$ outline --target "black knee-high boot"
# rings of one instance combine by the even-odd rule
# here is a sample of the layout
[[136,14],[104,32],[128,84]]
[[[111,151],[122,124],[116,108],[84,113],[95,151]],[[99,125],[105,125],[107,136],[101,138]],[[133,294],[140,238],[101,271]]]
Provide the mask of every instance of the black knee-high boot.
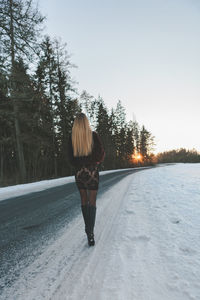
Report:
[[85,231],[88,236],[89,233],[89,206],[87,205],[81,205],[82,213],[85,225]]
[[95,245],[94,234],[94,230],[96,215],[96,207],[91,205],[89,205],[89,227],[88,242],[89,246],[93,246]]

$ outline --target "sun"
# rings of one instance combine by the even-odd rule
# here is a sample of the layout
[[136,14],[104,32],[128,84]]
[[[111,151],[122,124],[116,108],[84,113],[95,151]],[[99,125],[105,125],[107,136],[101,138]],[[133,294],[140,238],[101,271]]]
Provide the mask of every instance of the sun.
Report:
[[139,153],[134,153],[136,154],[132,154],[132,159],[134,163],[136,163],[141,162],[143,158],[141,154]]
[[140,160],[142,158],[141,154],[138,154],[134,157],[138,160]]

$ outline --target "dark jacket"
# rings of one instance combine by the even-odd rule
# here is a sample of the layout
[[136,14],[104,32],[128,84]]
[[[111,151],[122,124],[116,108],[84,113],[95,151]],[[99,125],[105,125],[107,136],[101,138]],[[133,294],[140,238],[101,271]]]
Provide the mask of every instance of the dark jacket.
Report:
[[76,157],[73,155],[73,151],[71,135],[70,135],[68,143],[68,148],[69,160],[72,165],[76,167],[80,167],[84,165],[86,166],[91,165],[93,165],[99,163],[103,161],[105,156],[105,152],[101,141],[99,135],[95,132],[93,130],[93,146],[91,154],[87,155],[89,156],[84,156]]

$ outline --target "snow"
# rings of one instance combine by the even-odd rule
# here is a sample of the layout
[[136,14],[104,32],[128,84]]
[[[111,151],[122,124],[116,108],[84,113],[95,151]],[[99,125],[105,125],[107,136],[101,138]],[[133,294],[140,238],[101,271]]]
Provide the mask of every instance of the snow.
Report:
[[[67,176],[69,177],[64,177],[56,179],[46,180],[42,180],[42,181],[24,184],[20,184],[12,186],[4,187],[0,188],[0,201],[3,200],[13,197],[15,197],[27,194],[34,192],[36,192],[51,188],[65,184],[70,183],[75,181],[75,180],[74,176]],[[117,170],[112,170],[104,171],[100,172],[100,175],[105,175],[105,174],[117,172],[126,170],[128,169],[121,169]],[[139,167],[137,168],[133,168],[136,169],[144,169],[148,167]]]
[[72,223],[67,225],[33,263],[25,269],[15,284],[6,290],[2,299],[26,299],[77,300],[81,299],[93,300],[170,300],[200,300],[200,240],[199,236],[200,222],[200,164],[177,164],[140,171],[129,175],[113,186],[97,199],[97,216],[95,228],[96,245],[88,248],[84,229],[83,220],[81,214],[76,217]]

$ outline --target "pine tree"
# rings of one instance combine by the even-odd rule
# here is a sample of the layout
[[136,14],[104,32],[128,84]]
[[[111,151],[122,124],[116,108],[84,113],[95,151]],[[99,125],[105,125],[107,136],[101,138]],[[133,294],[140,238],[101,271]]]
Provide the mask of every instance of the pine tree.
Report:
[[127,166],[128,166],[132,165],[133,155],[135,151],[134,141],[134,137],[133,130],[134,126],[132,121],[130,121],[127,125],[126,129],[126,133],[125,150],[125,161],[127,162]]
[[72,129],[72,124],[76,114],[80,109],[77,100],[73,98],[76,91],[74,87],[74,83],[71,78],[70,69],[75,66],[69,61],[70,57],[66,49],[66,44],[62,44],[60,40],[56,39],[54,42],[55,54],[55,58],[57,69],[56,74],[57,72],[57,79],[56,83],[57,87],[57,94],[55,98],[57,106],[56,121],[56,125],[58,138],[60,146],[59,156],[60,162],[61,175],[66,175],[66,167],[68,163],[67,154],[66,156],[67,151],[68,139],[70,133]]
[[117,163],[117,149],[116,147],[117,143],[116,139],[117,127],[114,110],[112,107],[109,117],[109,136],[110,134],[109,142],[108,151],[108,155],[106,151],[106,157],[108,157],[107,162],[108,160],[108,167],[109,169],[113,169],[116,167]]
[[16,62],[20,57],[30,58],[33,51],[36,51],[35,48],[38,35],[38,29],[44,18],[40,14],[37,9],[33,9],[33,1],[31,0],[24,1],[20,0],[1,0],[0,3],[0,46],[2,55],[1,61],[5,61],[7,69],[9,68],[10,90],[10,95],[14,113],[15,134],[16,138],[18,160],[19,164],[20,176],[20,181],[23,182],[26,180],[26,169],[25,162],[23,145],[21,137],[21,132],[19,116],[19,99],[16,98],[16,82],[18,75],[16,67]]
[[3,70],[1,68],[0,77],[0,187],[2,184],[2,186],[6,183],[6,179],[8,179],[8,174],[12,175],[13,173],[13,164],[11,167],[12,159],[12,151],[14,147],[13,142],[14,139],[13,134],[14,125],[13,122],[13,115],[11,102],[8,96],[8,81]]
[[143,125],[140,131],[140,152],[145,162],[149,161],[150,157],[150,154],[153,149],[154,145],[154,138],[150,132],[148,131],[147,130],[144,125]]
[[112,132],[111,132],[109,116],[108,111],[102,98],[99,96],[96,103],[97,103],[97,107],[96,124],[97,122],[96,129],[97,133],[100,135],[103,145],[105,149],[106,154],[105,159],[103,164],[103,168],[108,168],[112,165],[111,164],[113,157],[112,148],[113,150],[112,143]]
[[38,85],[45,95],[48,102],[49,112],[50,112],[49,117],[50,126],[51,128],[49,133],[51,136],[51,140],[49,146],[51,145],[48,150],[49,151],[48,156],[52,158],[53,163],[52,176],[57,178],[58,171],[58,167],[57,162],[58,152],[56,130],[56,111],[58,108],[58,101],[57,101],[59,90],[58,92],[57,75],[57,70],[58,66],[57,66],[55,49],[52,41],[49,36],[46,36],[41,44],[41,50],[39,56],[39,61],[36,73],[36,77],[38,74]]
[[98,109],[98,100],[97,100],[91,95],[87,92],[88,91],[83,90],[80,96],[80,103],[82,110],[87,116],[90,122],[92,128],[95,129],[97,125],[97,121],[96,116]]
[[140,139],[139,134],[140,130],[139,128],[139,124],[135,121],[132,126],[133,126],[133,133],[134,145],[134,149],[136,153],[139,153],[140,149]]
[[57,40],[52,41],[47,35],[41,45],[40,59],[38,65],[35,78],[37,83],[38,89],[45,95],[48,102],[50,117],[51,129],[49,134],[53,137],[49,143],[51,145],[50,154],[54,163],[54,170],[52,176],[56,177],[59,175],[66,175],[67,171],[70,167],[68,163],[67,154],[67,148],[68,136],[71,131],[75,115],[80,109],[77,99],[74,96],[76,91],[73,87],[74,83],[71,78],[70,73],[70,68],[75,66],[70,63],[68,54],[66,50],[66,45],[61,43],[61,41]]
[[114,134],[115,143],[117,159],[117,167],[121,168],[123,165],[123,163],[125,155],[125,151],[126,131],[126,115],[124,107],[123,107],[121,102],[120,99],[117,103],[116,109],[114,111],[114,121],[115,125]]

